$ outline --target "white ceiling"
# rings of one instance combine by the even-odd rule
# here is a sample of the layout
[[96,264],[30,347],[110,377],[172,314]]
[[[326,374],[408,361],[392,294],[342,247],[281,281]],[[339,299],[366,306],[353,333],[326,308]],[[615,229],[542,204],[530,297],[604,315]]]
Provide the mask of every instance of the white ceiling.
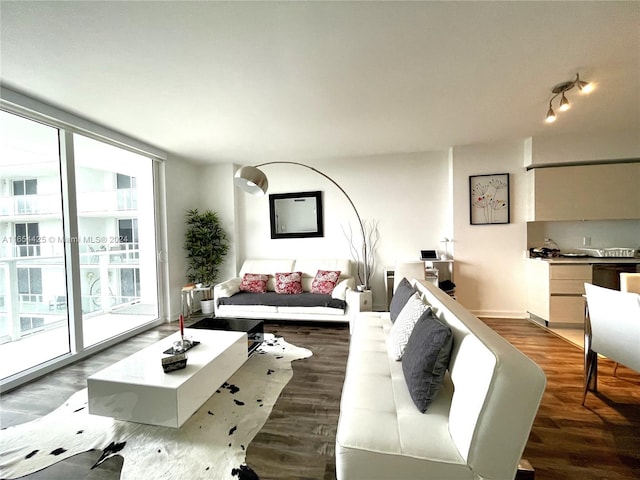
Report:
[[[299,160],[446,149],[450,146],[497,141],[504,139],[630,128],[640,130],[640,2],[526,2],[194,2],[174,1],[152,2],[11,2],[1,1],[1,80],[6,86],[125,133],[174,154],[201,162],[253,163],[270,160]],[[553,85],[573,79],[579,70],[582,79],[595,82],[597,88],[587,99],[572,91],[569,97],[574,106],[551,125],[543,122]]]

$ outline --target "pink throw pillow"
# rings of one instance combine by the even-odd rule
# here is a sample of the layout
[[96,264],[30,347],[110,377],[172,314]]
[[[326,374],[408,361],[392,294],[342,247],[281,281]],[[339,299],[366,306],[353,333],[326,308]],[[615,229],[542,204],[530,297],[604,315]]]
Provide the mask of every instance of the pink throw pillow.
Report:
[[303,292],[301,281],[302,277],[302,272],[290,272],[288,273],[275,273],[275,292],[281,294],[299,294]]
[[318,294],[331,294],[337,283],[341,272],[339,271],[332,271],[318,270],[316,275],[312,283],[310,292]]
[[260,293],[264,293],[267,291],[267,287],[268,275],[264,274],[256,274],[246,273],[244,275],[239,288],[243,292]]

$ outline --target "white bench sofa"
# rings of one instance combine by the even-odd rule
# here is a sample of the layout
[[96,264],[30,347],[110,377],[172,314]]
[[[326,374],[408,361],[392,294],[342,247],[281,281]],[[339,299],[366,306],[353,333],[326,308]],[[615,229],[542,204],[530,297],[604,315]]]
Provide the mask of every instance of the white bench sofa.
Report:
[[[238,276],[216,285],[213,290],[214,308],[215,317],[236,318],[252,318],[286,320],[305,320],[335,322],[348,322],[352,313],[358,310],[359,299],[355,291],[355,280],[352,274],[351,260],[345,259],[245,259]],[[272,304],[232,304],[231,297],[239,293],[240,286],[244,273],[269,275],[267,289],[273,298],[275,287],[274,275],[278,273],[291,272],[302,272],[302,285],[303,291],[308,293],[318,270],[337,270],[341,272],[338,283],[331,296],[337,300],[343,301],[343,308],[332,306],[295,306],[287,304],[288,295],[278,295],[278,305]],[[258,302],[269,297],[261,294],[254,294],[260,296],[254,297]]]
[[342,395],[336,441],[336,480],[460,479],[513,480],[546,384],[545,375],[538,366],[454,300],[432,284],[412,282],[432,308],[437,317],[451,327],[453,339],[449,363],[440,392],[424,414],[413,403],[403,374],[402,363],[390,355],[388,346],[391,323],[389,313],[361,312],[354,319],[354,326]]

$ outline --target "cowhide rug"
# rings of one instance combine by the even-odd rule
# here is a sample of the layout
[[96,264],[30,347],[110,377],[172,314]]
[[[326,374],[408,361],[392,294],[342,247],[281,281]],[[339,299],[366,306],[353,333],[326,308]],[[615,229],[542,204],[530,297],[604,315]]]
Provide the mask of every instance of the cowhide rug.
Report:
[[134,480],[143,478],[158,479],[225,479],[246,480],[259,478],[245,463],[245,449],[265,423],[280,393],[293,376],[291,361],[311,357],[311,351],[288,343],[281,337],[265,334],[265,340],[252,357],[179,429],[138,424],[89,414],[87,407],[87,389],[77,392],[55,411],[37,420],[0,430],[0,479],[14,479],[41,470],[72,456],[92,450],[102,451],[94,467],[115,455],[121,455],[124,459],[120,478]]

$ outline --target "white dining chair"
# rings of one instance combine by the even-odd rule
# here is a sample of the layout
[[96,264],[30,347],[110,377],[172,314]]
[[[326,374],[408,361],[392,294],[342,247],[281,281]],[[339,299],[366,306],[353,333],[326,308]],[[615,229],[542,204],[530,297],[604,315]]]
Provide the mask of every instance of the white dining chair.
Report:
[[597,370],[598,354],[624,365],[640,373],[640,294],[605,288],[586,283],[585,288],[588,312],[585,325],[585,360],[584,364],[585,372],[585,378],[582,404],[584,404],[588,390],[597,391]]
[[[620,290],[625,292],[640,293],[640,273],[628,272],[620,272]],[[615,376],[619,365],[616,361],[614,368],[613,375]],[[640,321],[640,319],[637,320]]]

